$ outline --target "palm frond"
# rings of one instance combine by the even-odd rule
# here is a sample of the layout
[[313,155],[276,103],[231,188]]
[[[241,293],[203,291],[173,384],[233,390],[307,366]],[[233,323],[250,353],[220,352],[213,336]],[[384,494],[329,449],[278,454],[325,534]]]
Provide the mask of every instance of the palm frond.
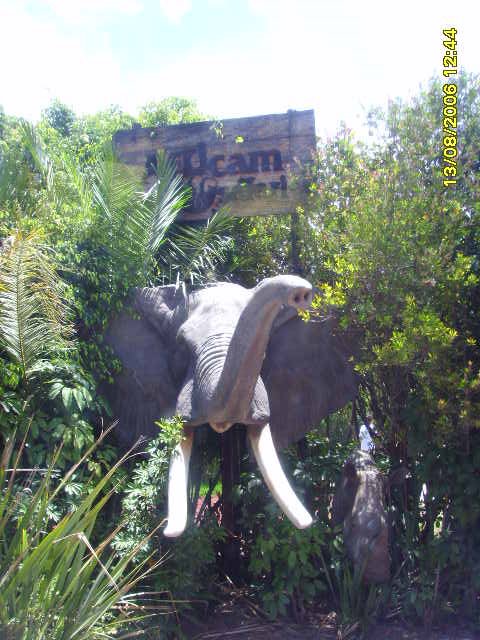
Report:
[[143,202],[140,177],[128,167],[118,162],[111,149],[105,149],[104,154],[95,162],[89,174],[89,183],[93,197],[94,215],[94,225],[106,249],[115,263],[127,266],[129,272],[135,274],[139,277],[148,261],[148,229],[151,222],[151,213]]
[[145,203],[153,214],[148,231],[148,249],[152,255],[156,253],[162,244],[168,231],[183,207],[187,204],[191,194],[191,189],[185,185],[181,176],[177,174],[174,162],[166,157],[165,153],[159,152],[157,156],[157,179],[151,190],[146,194]]
[[158,157],[157,179],[152,187],[147,193],[143,195],[141,177],[134,169],[118,162],[110,148],[93,167],[90,177],[94,203],[100,215],[99,224],[104,227],[105,243],[113,257],[129,264],[131,269],[139,274],[139,278],[145,280],[148,276],[154,255],[165,240],[166,235],[178,214],[187,201],[189,193],[180,176],[176,175],[175,166],[162,152]]
[[110,146],[106,146],[100,156],[93,165],[89,175],[90,185],[94,198],[94,203],[112,227],[123,226],[127,220],[130,208],[137,205],[139,191],[141,186],[139,178],[125,165],[117,161]]
[[92,194],[84,173],[73,155],[60,147],[48,152],[33,126],[29,123],[24,121],[20,125],[22,145],[29,154],[33,165],[44,186],[49,200],[59,212],[73,206],[77,213],[76,218],[84,224],[91,222]]
[[31,172],[28,166],[24,161],[23,150],[20,145],[8,144],[4,141],[0,141],[0,206],[5,207],[13,202],[22,203],[27,193],[31,186]]
[[33,165],[44,178],[51,173],[52,161],[49,155],[44,151],[43,146],[37,134],[33,125],[27,121],[21,121],[19,125],[21,142],[24,147],[30,154]]
[[68,340],[73,331],[68,319],[68,308],[63,297],[63,283],[56,273],[51,251],[41,244],[37,236],[32,233],[25,236],[18,230],[10,244],[0,255],[0,346],[21,366],[26,379],[34,367],[45,357],[61,349],[67,348],[69,344]]
[[28,183],[29,178],[27,169],[20,161],[17,154],[14,151],[2,149],[0,153],[0,206],[4,206],[10,201],[14,199],[18,200],[18,193],[23,191]]
[[163,279],[202,282],[215,274],[215,264],[223,260],[231,241],[226,235],[231,225],[230,219],[224,214],[218,214],[204,226],[174,224],[179,214],[189,201],[191,190],[176,172],[175,163],[162,152],[158,153],[156,182],[147,193],[143,192],[143,177],[138,171],[118,161],[111,145],[106,145],[102,153],[88,169],[82,169],[71,155],[59,147],[50,155],[46,153],[43,143],[32,126],[25,122],[21,127],[23,148],[27,150],[36,173],[47,193],[48,198],[58,212],[70,216],[69,228],[81,237],[85,231],[108,252],[112,270],[120,266],[125,274],[129,285],[144,285],[153,280],[159,266],[163,271]]
[[233,219],[222,209],[201,226],[185,225],[175,225],[163,246],[158,259],[163,271],[170,274],[170,281],[174,279],[188,281],[193,284],[202,282],[214,278],[217,265],[224,260],[228,251],[232,246],[232,239],[227,235],[232,228]]

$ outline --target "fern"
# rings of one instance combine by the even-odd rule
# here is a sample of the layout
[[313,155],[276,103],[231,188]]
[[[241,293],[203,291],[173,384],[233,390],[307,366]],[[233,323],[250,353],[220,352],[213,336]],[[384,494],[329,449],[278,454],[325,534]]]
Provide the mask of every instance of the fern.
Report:
[[34,232],[26,236],[18,230],[0,256],[0,345],[21,367],[24,377],[28,379],[29,375],[41,360],[60,350],[66,350],[70,345],[70,338],[73,330],[68,318],[68,307],[63,297],[64,284],[56,274],[52,252],[42,245]]

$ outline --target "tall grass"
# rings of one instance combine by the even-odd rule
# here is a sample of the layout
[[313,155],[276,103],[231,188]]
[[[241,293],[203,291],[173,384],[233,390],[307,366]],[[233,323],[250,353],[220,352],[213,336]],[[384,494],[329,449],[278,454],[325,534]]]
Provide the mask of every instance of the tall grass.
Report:
[[155,531],[153,531],[135,547],[119,559],[110,549],[110,544],[124,525],[119,525],[98,544],[92,546],[91,539],[96,520],[113,493],[113,477],[129,454],[124,455],[82,498],[76,508],[69,512],[55,525],[48,523],[48,511],[78,467],[88,458],[99,441],[59,480],[53,481],[56,455],[48,468],[42,471],[18,469],[25,440],[15,449],[14,439],[9,439],[6,443],[0,462],[0,638],[7,640],[87,640],[129,637],[132,629],[140,620],[158,613],[158,607],[152,607],[151,594],[142,595],[150,598],[148,607],[133,590],[162,561],[151,554],[134,563],[132,562]]

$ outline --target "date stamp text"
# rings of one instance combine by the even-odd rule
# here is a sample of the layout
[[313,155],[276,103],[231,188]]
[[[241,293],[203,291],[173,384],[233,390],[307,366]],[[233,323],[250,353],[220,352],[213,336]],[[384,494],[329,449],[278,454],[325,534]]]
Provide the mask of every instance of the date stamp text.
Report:
[[[457,148],[457,86],[453,81],[443,85],[443,156],[443,184],[446,188],[451,185],[455,185],[458,177],[457,157],[458,153]],[[443,58],[443,76],[449,78],[457,74],[457,42],[456,38],[457,30],[453,28],[443,30],[443,37],[448,38],[442,42],[446,50],[446,54]]]

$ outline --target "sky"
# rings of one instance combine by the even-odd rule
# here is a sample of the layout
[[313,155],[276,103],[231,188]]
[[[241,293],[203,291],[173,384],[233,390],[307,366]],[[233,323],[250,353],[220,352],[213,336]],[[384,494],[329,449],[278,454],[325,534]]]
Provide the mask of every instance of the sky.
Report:
[[376,0],[141,0],[0,0],[0,103],[7,113],[35,121],[54,98],[61,100],[80,114],[91,113],[115,104],[134,116],[142,105],[173,95],[195,98],[201,111],[222,118],[285,112],[289,109],[314,109],[318,135],[332,135],[343,121],[354,130],[360,130],[367,110],[373,106],[385,106],[390,98],[413,96],[432,76],[442,77],[444,51],[442,29],[456,27],[459,65],[472,72],[480,72],[480,0],[404,0],[400,3]]

